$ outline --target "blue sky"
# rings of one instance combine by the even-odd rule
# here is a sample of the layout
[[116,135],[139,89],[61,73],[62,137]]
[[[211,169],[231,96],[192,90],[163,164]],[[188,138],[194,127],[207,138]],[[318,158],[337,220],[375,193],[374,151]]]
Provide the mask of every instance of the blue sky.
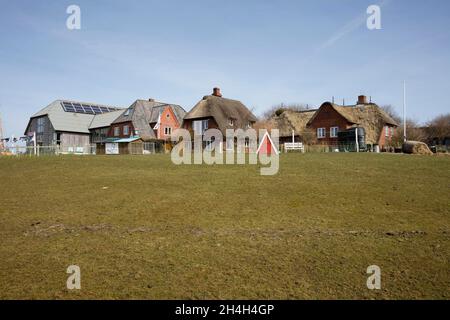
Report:
[[[215,86],[221,87],[223,96],[240,100],[258,114],[278,103],[307,103],[315,107],[335,96],[336,102],[355,103],[358,94],[367,94],[379,105],[392,104],[400,113],[402,109],[402,82],[406,79],[408,88],[408,116],[424,123],[437,115],[449,112],[450,70],[450,0],[417,1],[405,0],[378,1],[374,0],[241,1],[160,1],[64,0],[42,1],[0,0],[0,110],[3,120],[5,135],[22,135],[30,115],[57,99],[69,99],[115,105],[127,107],[137,98],[150,98],[182,105],[187,111]],[[369,31],[366,27],[366,8],[372,4],[382,4],[382,29]],[[66,9],[71,3],[81,7],[81,30],[67,30],[66,25]]]

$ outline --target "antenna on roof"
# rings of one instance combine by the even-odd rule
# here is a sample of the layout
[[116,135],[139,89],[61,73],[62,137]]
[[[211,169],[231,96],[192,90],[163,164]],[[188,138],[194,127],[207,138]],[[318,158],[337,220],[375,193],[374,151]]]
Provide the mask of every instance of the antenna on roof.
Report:
[[334,105],[335,100],[333,95],[332,98],[332,102]]

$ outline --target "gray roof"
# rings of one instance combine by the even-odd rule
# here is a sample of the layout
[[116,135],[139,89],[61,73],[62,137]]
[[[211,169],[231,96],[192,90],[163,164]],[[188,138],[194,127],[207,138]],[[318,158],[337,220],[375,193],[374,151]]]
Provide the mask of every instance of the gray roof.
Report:
[[156,137],[153,130],[150,125],[150,123],[156,123],[159,116],[165,108],[170,107],[174,113],[181,126],[186,111],[181,106],[157,101],[151,99],[149,100],[138,99],[118,117],[112,123],[132,122],[135,129],[139,131],[139,136],[145,139],[155,139]]
[[[66,112],[62,106],[62,102],[67,100],[56,100],[38,112],[32,115],[30,119],[43,116],[47,115],[55,131],[62,131],[84,133],[89,133],[89,128],[99,127],[97,126],[91,127],[92,122],[98,123],[96,118],[99,117],[98,122],[99,123],[104,124],[107,117],[108,113],[100,114],[96,115],[71,112]],[[121,110],[113,112],[116,118],[120,114]],[[104,105],[96,104],[94,105],[114,108],[118,108]],[[71,102],[83,104],[88,104],[90,103],[71,101]]]
[[95,115],[88,129],[92,129],[105,127],[109,127],[114,120],[118,118],[123,112],[123,110],[117,110],[119,111],[115,111],[101,114]]
[[202,118],[213,117],[223,134],[228,127],[229,129],[228,121],[230,118],[236,121],[236,128],[245,128],[248,122],[256,122],[257,118],[253,114],[246,106],[239,101],[211,95],[203,97],[184,118],[186,120],[200,119]]

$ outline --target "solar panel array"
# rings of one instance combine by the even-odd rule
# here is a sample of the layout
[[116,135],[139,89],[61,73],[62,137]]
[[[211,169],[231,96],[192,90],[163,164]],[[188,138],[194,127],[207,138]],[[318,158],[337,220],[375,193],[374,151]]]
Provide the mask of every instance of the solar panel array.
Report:
[[84,104],[73,102],[63,101],[61,104],[65,112],[81,113],[86,114],[91,114],[93,115],[106,113],[114,111],[121,110],[120,108],[111,107],[105,106],[101,106]]

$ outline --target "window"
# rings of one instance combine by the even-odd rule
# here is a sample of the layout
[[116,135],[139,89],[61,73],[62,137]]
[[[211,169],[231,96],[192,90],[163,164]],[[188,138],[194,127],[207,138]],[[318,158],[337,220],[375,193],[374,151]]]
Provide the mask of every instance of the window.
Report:
[[208,128],[208,120],[197,120],[193,121],[193,128],[195,135],[203,135],[203,134]]
[[247,128],[252,128],[252,124],[249,120],[249,122],[247,122]]
[[43,133],[44,131],[44,118],[42,117],[37,119],[37,133]]
[[228,120],[228,125],[230,126],[234,126],[234,119],[230,118]]
[[128,134],[129,136],[129,126],[127,125],[126,124],[123,128],[123,135],[127,136]]
[[385,126],[385,136],[388,137],[390,136],[390,130],[389,126]]
[[166,115],[167,120],[168,119],[170,118],[170,114],[168,112]]
[[226,142],[226,150],[230,151],[234,150],[234,139],[227,139]]
[[330,130],[330,137],[332,138],[334,138],[338,137],[339,127],[331,127]]
[[318,128],[317,131],[317,136],[319,139],[327,137],[326,136],[326,129],[324,128]]
[[130,114],[131,108],[129,108],[125,111],[124,116],[128,116]]
[[114,127],[114,136],[119,136],[120,134],[120,127],[116,126],[118,127]]
[[171,135],[171,131],[173,131],[171,129],[173,128],[169,127],[165,127],[164,130],[164,134],[167,135]]

